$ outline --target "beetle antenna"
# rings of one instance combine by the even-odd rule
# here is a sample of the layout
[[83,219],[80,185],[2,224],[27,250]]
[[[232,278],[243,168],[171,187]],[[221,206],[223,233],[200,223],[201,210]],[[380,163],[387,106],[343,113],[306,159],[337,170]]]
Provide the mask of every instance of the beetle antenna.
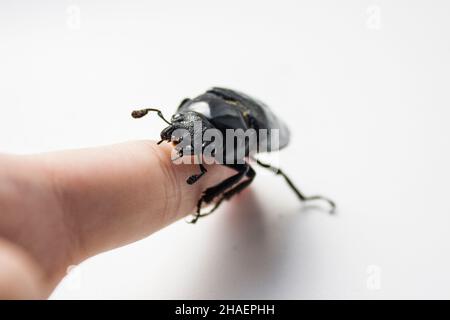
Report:
[[136,110],[131,113],[133,114],[131,114],[133,118],[141,118],[148,114],[150,112],[157,112],[157,115],[164,121],[168,124],[171,125],[172,123],[165,119],[162,113],[159,109],[149,108],[146,109]]

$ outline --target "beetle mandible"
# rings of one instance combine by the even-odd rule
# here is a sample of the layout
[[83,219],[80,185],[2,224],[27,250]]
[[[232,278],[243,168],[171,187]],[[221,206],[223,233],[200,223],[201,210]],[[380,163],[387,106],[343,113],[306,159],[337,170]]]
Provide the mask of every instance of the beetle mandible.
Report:
[[[227,144],[216,145],[215,149],[221,147],[224,154],[228,154],[232,151],[234,157],[232,162],[228,161],[222,164],[236,171],[236,174],[216,185],[206,189],[198,201],[196,214],[191,222],[195,223],[199,218],[211,214],[225,200],[229,199],[250,185],[256,174],[254,170],[249,163],[249,159],[255,160],[257,164],[282,176],[301,201],[322,200],[328,202],[331,208],[330,212],[334,212],[336,206],[333,201],[325,197],[317,195],[311,196],[306,196],[299,190],[282,170],[255,158],[256,153],[261,152],[260,147],[263,143],[267,144],[264,151],[270,152],[280,150],[289,144],[290,133],[285,123],[271,111],[267,105],[247,95],[237,91],[218,87],[214,87],[193,99],[186,98],[180,104],[176,112],[169,121],[165,118],[160,110],[152,108],[133,111],[131,115],[135,118],[140,118],[151,112],[156,112],[160,118],[169,125],[162,130],[159,144],[164,141],[171,142],[175,145],[177,154],[181,157],[188,155],[202,158],[207,147],[211,147],[211,142],[198,141],[206,130],[211,129],[218,130],[224,137],[229,129],[246,131],[253,129],[256,134],[256,148],[251,146],[246,139],[243,145],[234,145],[233,150],[227,150]],[[201,178],[207,171],[204,165],[199,161],[199,173],[191,175],[187,180],[187,184],[193,184]],[[270,144],[271,130],[277,130],[279,140],[277,144]],[[211,204],[216,198],[217,200],[209,212],[201,213],[202,204]],[[196,132],[195,123],[200,124],[201,132]],[[267,137],[259,133],[261,129],[266,129]],[[181,147],[182,139],[189,142]],[[195,147],[196,142],[200,144],[200,148]],[[183,134],[179,134],[181,128]]]

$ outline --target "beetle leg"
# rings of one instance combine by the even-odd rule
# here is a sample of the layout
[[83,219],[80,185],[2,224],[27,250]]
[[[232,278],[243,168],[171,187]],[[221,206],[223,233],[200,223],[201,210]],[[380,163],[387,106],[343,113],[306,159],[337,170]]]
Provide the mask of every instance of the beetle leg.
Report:
[[274,167],[269,164],[264,163],[257,159],[256,160],[257,164],[274,172],[275,174],[280,175],[283,177],[289,186],[296,194],[301,201],[322,200],[328,202],[331,208],[329,213],[333,213],[335,211],[336,207],[335,202],[325,197],[319,195],[309,196],[305,196],[293,183],[289,178],[281,169]]
[[238,173],[230,177],[218,184],[205,190],[203,194],[203,202],[210,203],[215,198],[240,181],[246,174],[249,169],[249,165],[247,163],[243,164],[228,165],[228,167],[235,169]]
[[[215,198],[240,181],[246,174],[250,166],[247,163],[243,164],[226,165],[229,167],[237,171],[238,173],[230,177],[218,184],[212,187],[206,189],[203,193],[197,204],[197,209],[196,214],[193,219],[189,223],[195,223],[202,215],[200,211],[203,203],[209,203]],[[214,209],[218,207],[217,204]],[[213,210],[208,213],[209,215]]]
[[202,165],[204,164],[199,164],[199,167],[201,171],[200,174],[196,174],[189,177],[186,182],[191,185],[198,181],[207,171],[207,169]]
[[249,166],[249,169],[246,174],[247,179],[239,184],[233,188],[225,192],[220,199],[216,203],[212,209],[208,212],[200,214],[199,217],[203,217],[208,215],[214,212],[220,205],[224,200],[228,200],[233,196],[237,194],[249,186],[252,182],[256,174],[256,173],[253,168]]
[[196,213],[193,218],[192,220],[188,221],[188,223],[195,224],[197,221],[201,216],[200,211],[202,203],[203,202],[202,197],[198,200],[197,204],[197,208]]
[[246,174],[247,180],[244,181],[239,184],[230,190],[226,192],[225,192],[223,196],[224,200],[228,200],[233,196],[237,194],[246,188],[251,184],[254,179],[255,175],[256,177],[256,173],[254,170],[250,165],[249,168]]

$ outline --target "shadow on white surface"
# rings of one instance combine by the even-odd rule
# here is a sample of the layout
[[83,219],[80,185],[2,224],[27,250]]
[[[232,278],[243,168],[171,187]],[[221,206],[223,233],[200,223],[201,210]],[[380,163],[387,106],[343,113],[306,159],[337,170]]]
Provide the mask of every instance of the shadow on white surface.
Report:
[[[285,214],[269,212],[266,213],[253,190],[249,189],[229,203],[221,214],[225,217],[215,226],[219,228],[211,238],[204,240],[209,242],[208,247],[199,256],[199,271],[192,275],[190,281],[187,281],[187,288],[186,297],[204,299],[285,298],[289,298],[289,288],[297,290],[302,281],[302,269],[298,262],[302,260],[302,255],[308,252],[307,233],[303,233],[301,228],[302,222],[307,214],[320,214],[316,206],[299,206],[298,210]],[[295,281],[287,274],[286,269],[297,269],[297,276]],[[292,249],[296,249],[295,258],[292,260]]]

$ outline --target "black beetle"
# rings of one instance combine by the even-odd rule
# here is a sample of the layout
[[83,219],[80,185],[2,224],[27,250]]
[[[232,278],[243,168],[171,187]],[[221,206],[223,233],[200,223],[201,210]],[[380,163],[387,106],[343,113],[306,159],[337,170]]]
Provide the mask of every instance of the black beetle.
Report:
[[[185,98],[181,103],[170,121],[166,120],[160,110],[151,108],[133,111],[132,116],[136,118],[141,118],[151,111],[156,112],[169,126],[162,130],[160,143],[164,141],[173,142],[179,157],[189,154],[202,157],[207,147],[211,147],[211,142],[202,142],[202,134],[209,129],[214,129],[225,135],[228,129],[247,131],[253,129],[257,140],[256,149],[251,147],[247,138],[242,145],[234,145],[233,150],[228,150],[224,142],[212,146],[213,156],[215,151],[220,148],[226,156],[232,151],[233,162],[220,163],[234,169],[237,173],[218,184],[205,190],[198,202],[196,214],[191,222],[195,223],[198,219],[211,213],[220,205],[223,200],[227,200],[250,185],[255,176],[255,172],[249,164],[248,159],[256,160],[257,164],[282,176],[301,201],[316,200],[321,199],[327,201],[331,207],[331,213],[336,209],[335,203],[330,199],[320,196],[305,196],[292,182],[282,170],[255,159],[254,154],[261,151],[260,146],[265,143],[266,147],[264,151],[270,152],[279,150],[285,147],[291,138],[287,127],[265,104],[242,93],[229,89],[214,87],[194,99]],[[187,184],[193,184],[208,170],[199,162],[200,173],[190,176],[187,180]],[[211,203],[215,198],[219,198],[213,208],[207,213],[200,213],[203,203]],[[278,134],[278,144],[270,144],[274,128]],[[179,144],[184,139],[190,141],[181,148]],[[199,151],[195,152],[195,143],[200,143]],[[267,135],[260,135],[261,129],[266,129]],[[177,134],[177,129],[184,129],[184,134]],[[201,129],[196,129],[194,123],[199,123]],[[244,177],[248,178],[241,182]]]

